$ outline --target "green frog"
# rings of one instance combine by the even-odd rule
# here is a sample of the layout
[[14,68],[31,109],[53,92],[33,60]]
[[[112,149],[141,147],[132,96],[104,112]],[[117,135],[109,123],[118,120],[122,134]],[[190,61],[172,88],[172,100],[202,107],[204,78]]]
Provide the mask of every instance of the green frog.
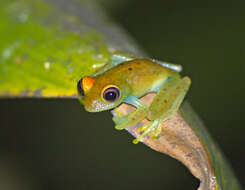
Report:
[[[118,131],[136,125],[146,118],[149,122],[140,128],[142,132],[133,142],[135,144],[141,141],[149,132],[153,132],[153,138],[157,138],[161,131],[161,123],[168,119],[177,112],[189,88],[191,81],[189,77],[181,77],[179,73],[182,69],[180,65],[173,64],[145,58],[132,58],[121,55],[113,55],[110,63],[106,65],[91,76],[86,76],[79,80],[77,86],[80,101],[84,106],[86,111],[93,112],[101,112],[101,111],[114,109],[124,103],[134,106],[136,110],[131,112],[127,115],[122,115],[114,116],[115,127]],[[157,93],[150,105],[147,105],[140,100],[140,98],[151,92]]]

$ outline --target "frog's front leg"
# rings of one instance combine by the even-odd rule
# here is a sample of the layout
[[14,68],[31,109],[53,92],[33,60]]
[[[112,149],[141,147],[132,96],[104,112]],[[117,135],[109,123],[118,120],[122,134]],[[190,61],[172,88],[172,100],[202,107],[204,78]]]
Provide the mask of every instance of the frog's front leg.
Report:
[[113,117],[113,121],[114,121],[116,125],[115,127],[117,130],[121,130],[137,124],[143,120],[147,115],[148,111],[148,106],[138,99],[137,97],[133,96],[129,96],[124,102],[128,104],[132,105],[137,108],[135,109],[137,110],[133,111],[126,115],[119,115],[121,114],[116,112],[118,112],[117,109],[114,110],[117,114],[116,113],[117,117],[115,116]]

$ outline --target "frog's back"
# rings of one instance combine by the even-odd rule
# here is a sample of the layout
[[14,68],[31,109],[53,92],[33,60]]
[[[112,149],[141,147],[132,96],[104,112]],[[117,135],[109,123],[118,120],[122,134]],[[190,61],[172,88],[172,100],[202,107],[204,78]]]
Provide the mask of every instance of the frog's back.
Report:
[[108,71],[107,76],[114,79],[115,81],[116,77],[118,82],[119,80],[121,84],[125,82],[129,84],[131,88],[133,94],[137,96],[140,96],[147,92],[156,91],[161,84],[169,77],[179,77],[179,73],[170,69],[169,69],[147,59],[135,59],[130,61],[124,62]]

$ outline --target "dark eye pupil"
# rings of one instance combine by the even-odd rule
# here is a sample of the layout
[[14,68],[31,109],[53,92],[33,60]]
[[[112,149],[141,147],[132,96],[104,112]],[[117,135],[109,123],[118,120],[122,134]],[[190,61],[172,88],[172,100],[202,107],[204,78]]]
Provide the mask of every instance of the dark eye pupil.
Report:
[[112,101],[118,100],[117,99],[119,98],[120,93],[118,89],[114,87],[109,87],[111,88],[106,89],[103,96],[105,100],[113,102]]
[[115,100],[117,96],[115,92],[109,92],[105,94],[105,99],[109,101]]

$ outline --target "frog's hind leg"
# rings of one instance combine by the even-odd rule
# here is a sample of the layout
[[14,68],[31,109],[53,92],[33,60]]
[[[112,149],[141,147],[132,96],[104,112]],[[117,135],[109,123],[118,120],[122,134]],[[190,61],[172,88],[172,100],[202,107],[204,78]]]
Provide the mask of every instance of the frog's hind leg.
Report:
[[162,128],[162,123],[178,111],[179,107],[183,100],[185,96],[190,85],[190,80],[187,76],[182,79],[175,79],[168,82],[163,86],[153,100],[153,101],[150,107],[149,106],[149,111],[147,115],[148,120],[151,120],[146,124],[140,128],[144,130],[143,133],[134,140],[133,143],[137,143],[141,141],[145,135],[146,135],[151,132],[153,132],[153,138],[157,138],[161,132]]
[[181,79],[177,79],[170,82],[165,86],[163,86],[159,92],[155,97],[150,107],[149,108],[148,118],[151,120],[157,121],[158,122],[158,126],[154,128],[153,135],[154,138],[157,138],[161,131],[161,126],[162,122],[163,122],[169,118],[178,111],[181,104],[189,88],[191,81],[189,77],[185,77]]
[[165,120],[167,119],[173,114],[178,111],[179,108],[181,103],[182,103],[191,83],[191,81],[189,77],[185,77],[181,79],[173,79],[168,82],[162,87],[154,98],[151,105],[150,104],[148,117],[151,121],[156,119],[161,118],[161,120]]
[[144,119],[146,118],[150,121],[138,129],[144,131],[133,141],[134,145],[141,141],[148,133],[153,132],[153,138],[157,138],[161,132],[162,126],[162,122],[166,120],[178,111],[179,107],[183,100],[186,94],[191,82],[187,76],[182,79],[174,79],[170,80],[165,84],[163,86],[154,98],[152,103],[149,107],[139,100],[137,97],[131,96],[124,101],[124,102],[132,105],[136,107],[137,109],[125,116],[118,117],[114,117],[113,120],[116,124],[115,129],[121,130],[136,125]]

